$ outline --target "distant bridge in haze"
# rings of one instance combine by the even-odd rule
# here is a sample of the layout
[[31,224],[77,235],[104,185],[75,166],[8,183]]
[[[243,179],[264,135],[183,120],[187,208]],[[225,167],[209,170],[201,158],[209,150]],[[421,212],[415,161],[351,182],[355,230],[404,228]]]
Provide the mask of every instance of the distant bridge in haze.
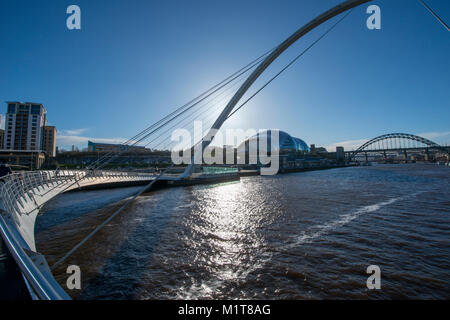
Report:
[[430,154],[431,151],[440,152],[446,155],[448,160],[450,152],[450,147],[442,146],[428,139],[415,135],[403,133],[392,133],[386,134],[374,138],[366,142],[354,151],[347,151],[346,154],[348,160],[353,161],[360,157],[364,157],[367,163],[370,155],[381,155],[384,160],[387,160],[389,154],[394,152],[399,154],[403,154],[403,160],[408,160],[408,154],[415,153],[413,154],[422,153],[426,156],[426,160],[429,160]]

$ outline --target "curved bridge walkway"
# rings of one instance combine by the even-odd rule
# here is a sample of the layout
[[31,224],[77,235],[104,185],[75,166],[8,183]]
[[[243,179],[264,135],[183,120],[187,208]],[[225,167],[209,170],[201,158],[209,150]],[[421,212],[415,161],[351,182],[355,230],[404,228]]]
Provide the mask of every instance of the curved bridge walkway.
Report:
[[34,232],[35,222],[39,211],[45,203],[59,194],[79,188],[119,185],[123,186],[128,185],[147,184],[156,177],[152,174],[106,171],[34,171],[21,174],[12,174],[3,178],[1,183],[0,200],[1,209],[0,214],[0,233],[9,252],[24,276],[25,282],[33,297],[39,299],[71,299],[54,279],[44,257],[36,251]]

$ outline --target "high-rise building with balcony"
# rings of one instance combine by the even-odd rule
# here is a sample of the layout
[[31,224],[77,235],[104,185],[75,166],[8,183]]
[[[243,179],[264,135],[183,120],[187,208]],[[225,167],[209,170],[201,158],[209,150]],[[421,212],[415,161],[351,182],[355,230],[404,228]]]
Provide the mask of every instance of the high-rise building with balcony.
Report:
[[20,102],[7,102],[7,111],[5,121],[5,126],[4,149],[13,150],[34,150],[38,151],[43,150],[43,144],[44,128],[46,124],[46,110],[42,104],[29,102],[24,103]]

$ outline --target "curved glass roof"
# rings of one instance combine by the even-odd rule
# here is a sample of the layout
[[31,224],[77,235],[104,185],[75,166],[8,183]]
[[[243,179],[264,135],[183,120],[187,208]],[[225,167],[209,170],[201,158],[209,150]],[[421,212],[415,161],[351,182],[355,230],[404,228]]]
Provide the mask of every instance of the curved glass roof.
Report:
[[[252,141],[256,142],[263,140],[267,141],[267,145],[269,146],[271,142],[271,138],[272,132],[279,131],[279,148],[278,153],[287,152],[308,152],[311,150],[306,143],[301,139],[293,137],[287,133],[283,131],[279,130],[266,130],[251,137],[244,142],[246,143]],[[246,148],[247,150],[247,145]]]

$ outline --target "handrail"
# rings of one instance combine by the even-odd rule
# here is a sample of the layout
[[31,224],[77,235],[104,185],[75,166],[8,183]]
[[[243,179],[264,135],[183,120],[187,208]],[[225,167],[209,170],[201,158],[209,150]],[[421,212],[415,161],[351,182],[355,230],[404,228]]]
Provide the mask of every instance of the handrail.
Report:
[[[72,171],[63,170],[59,171],[32,171],[28,172],[11,174],[1,179],[3,183],[0,192],[0,196],[3,202],[3,206],[8,213],[21,215],[31,213],[25,211],[24,200],[30,199],[37,205],[34,197],[39,195],[43,196],[57,187],[65,186],[79,182],[83,179],[98,178],[110,179],[115,178],[131,179],[150,178],[155,175],[152,174],[133,172],[101,171],[93,171],[74,170]],[[44,190],[44,186],[48,188],[44,193],[38,194],[37,191]]]
[[70,296],[61,288],[53,278],[46,277],[25,252],[14,233],[11,231],[2,215],[0,215],[0,232],[9,251],[16,262],[22,273],[39,299],[46,300],[70,300]]
[[113,179],[124,180],[151,179],[155,174],[131,172],[80,170],[62,170],[60,171],[33,171],[21,173],[13,173],[0,179],[0,196],[3,209],[7,215],[0,214],[0,233],[7,247],[26,280],[35,297],[44,300],[55,300],[70,299],[69,295],[65,292],[52,276],[50,270],[41,270],[32,259],[33,254],[40,255],[33,251],[23,237],[19,228],[23,222],[22,215],[26,216],[36,212],[43,203],[42,198],[49,192],[58,188],[58,192],[63,192],[73,185],[83,181],[83,179],[99,179],[103,182]]

